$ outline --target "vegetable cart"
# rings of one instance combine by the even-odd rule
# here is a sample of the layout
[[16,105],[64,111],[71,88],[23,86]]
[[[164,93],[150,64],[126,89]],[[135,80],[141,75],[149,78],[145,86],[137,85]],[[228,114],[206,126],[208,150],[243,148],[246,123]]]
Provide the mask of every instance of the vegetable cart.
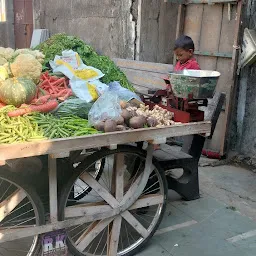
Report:
[[[44,234],[52,231],[65,230],[67,237],[67,244],[71,253],[75,255],[134,255],[152,236],[160,223],[163,216],[167,197],[167,184],[165,174],[162,168],[153,156],[153,144],[159,144],[166,143],[167,138],[172,137],[199,134],[210,135],[212,126],[210,121],[175,125],[163,128],[140,129],[64,139],[49,140],[0,146],[0,188],[1,192],[0,211],[1,228],[0,233],[0,255],[8,256],[39,255],[43,248],[41,238]],[[35,157],[33,156],[48,155],[48,170],[49,190],[47,204],[43,205],[41,196],[37,188],[39,184],[28,179],[24,181],[20,178],[20,174],[11,172],[6,164],[11,159]],[[59,183],[57,178],[65,177],[65,168],[72,170],[71,175]],[[137,147],[137,142],[149,142],[145,150]],[[44,246],[52,247],[52,243],[44,239]],[[61,244],[59,240],[53,248],[57,249]],[[59,159],[63,160],[65,164],[59,167]],[[44,214],[49,211],[49,215]]]

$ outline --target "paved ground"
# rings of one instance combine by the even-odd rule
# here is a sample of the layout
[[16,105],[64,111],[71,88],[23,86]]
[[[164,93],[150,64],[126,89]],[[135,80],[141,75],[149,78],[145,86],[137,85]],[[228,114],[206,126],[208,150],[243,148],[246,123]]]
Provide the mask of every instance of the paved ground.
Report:
[[250,171],[244,169],[231,166],[220,166],[218,167],[205,167],[200,169],[201,199],[195,201],[187,202],[182,201],[176,193],[170,191],[167,209],[164,219],[157,233],[145,249],[137,255],[144,256],[155,256],[159,255],[168,256],[196,256],[200,255],[205,256],[256,256],[256,174]]

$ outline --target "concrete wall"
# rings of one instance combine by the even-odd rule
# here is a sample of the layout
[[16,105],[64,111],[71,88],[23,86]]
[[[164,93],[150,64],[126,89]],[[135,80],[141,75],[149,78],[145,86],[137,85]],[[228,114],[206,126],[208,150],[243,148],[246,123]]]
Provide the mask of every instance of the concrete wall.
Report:
[[36,28],[45,28],[49,29],[51,34],[65,32],[69,34],[78,36],[91,45],[99,52],[103,53],[111,57],[115,57],[133,59],[139,58],[145,61],[151,61],[167,63],[171,63],[173,55],[170,50],[175,37],[177,7],[163,1],[153,0],[127,0],[123,1],[117,0],[103,0],[99,1],[91,0],[36,0],[34,3],[34,16]]
[[[236,117],[237,149],[240,153],[252,158],[256,158],[256,62],[254,64],[241,70],[240,78],[239,82],[238,99]],[[248,27],[250,29],[256,29],[256,0],[248,0],[246,8],[244,10],[244,14],[243,23],[244,27]]]
[[6,22],[0,22],[0,46],[5,47],[10,47],[14,48],[15,43],[14,38],[14,27],[13,25],[14,21],[13,4],[13,0],[7,0],[6,2],[7,16],[6,14],[7,20]]

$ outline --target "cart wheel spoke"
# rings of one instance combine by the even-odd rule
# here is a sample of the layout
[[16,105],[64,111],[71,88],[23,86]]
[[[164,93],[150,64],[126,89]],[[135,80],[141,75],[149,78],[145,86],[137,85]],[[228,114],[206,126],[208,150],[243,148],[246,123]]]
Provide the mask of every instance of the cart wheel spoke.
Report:
[[120,232],[121,231],[122,217],[120,216],[118,216],[113,222],[112,228],[110,234],[110,236],[108,244],[109,248],[108,251],[108,255],[111,256],[117,255],[119,242]]
[[125,212],[121,214],[124,219],[136,230],[139,234],[145,238],[149,235],[148,231],[144,227],[129,211],[125,211]]
[[89,174],[90,173],[85,172],[80,176],[80,180],[81,179],[88,185],[100,196],[109,204],[113,207],[117,207],[119,206],[119,202],[112,196],[110,192],[106,189]]
[[131,206],[129,210],[132,210],[136,209],[141,208],[152,206],[162,204],[164,203],[164,196],[159,194],[153,194],[151,195],[147,195],[140,198]]
[[99,202],[95,203],[79,204],[78,205],[66,207],[65,210],[65,216],[66,218],[70,218],[81,217],[87,215],[98,214],[104,212],[108,212],[112,210],[113,208],[104,202]]
[[102,221],[100,221],[92,227],[89,227],[89,230],[86,230],[76,242],[76,247],[77,245],[78,250],[83,251],[87,248],[92,241],[113,221],[114,218],[110,218]]
[[26,197],[26,193],[22,190],[18,189],[20,190],[17,190],[10,195],[3,201],[0,204],[0,222],[16,208]]

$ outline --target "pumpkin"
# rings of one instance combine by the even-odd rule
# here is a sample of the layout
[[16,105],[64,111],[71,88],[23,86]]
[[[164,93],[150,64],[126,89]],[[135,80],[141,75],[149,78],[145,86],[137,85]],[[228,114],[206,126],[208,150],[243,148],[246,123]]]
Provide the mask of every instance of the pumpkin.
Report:
[[4,81],[1,81],[0,86],[0,101],[1,101],[6,104],[11,105],[15,105],[13,106],[18,107],[23,104],[29,104],[34,98],[36,94],[36,90],[37,88],[35,84],[31,79],[25,78],[11,78]]

